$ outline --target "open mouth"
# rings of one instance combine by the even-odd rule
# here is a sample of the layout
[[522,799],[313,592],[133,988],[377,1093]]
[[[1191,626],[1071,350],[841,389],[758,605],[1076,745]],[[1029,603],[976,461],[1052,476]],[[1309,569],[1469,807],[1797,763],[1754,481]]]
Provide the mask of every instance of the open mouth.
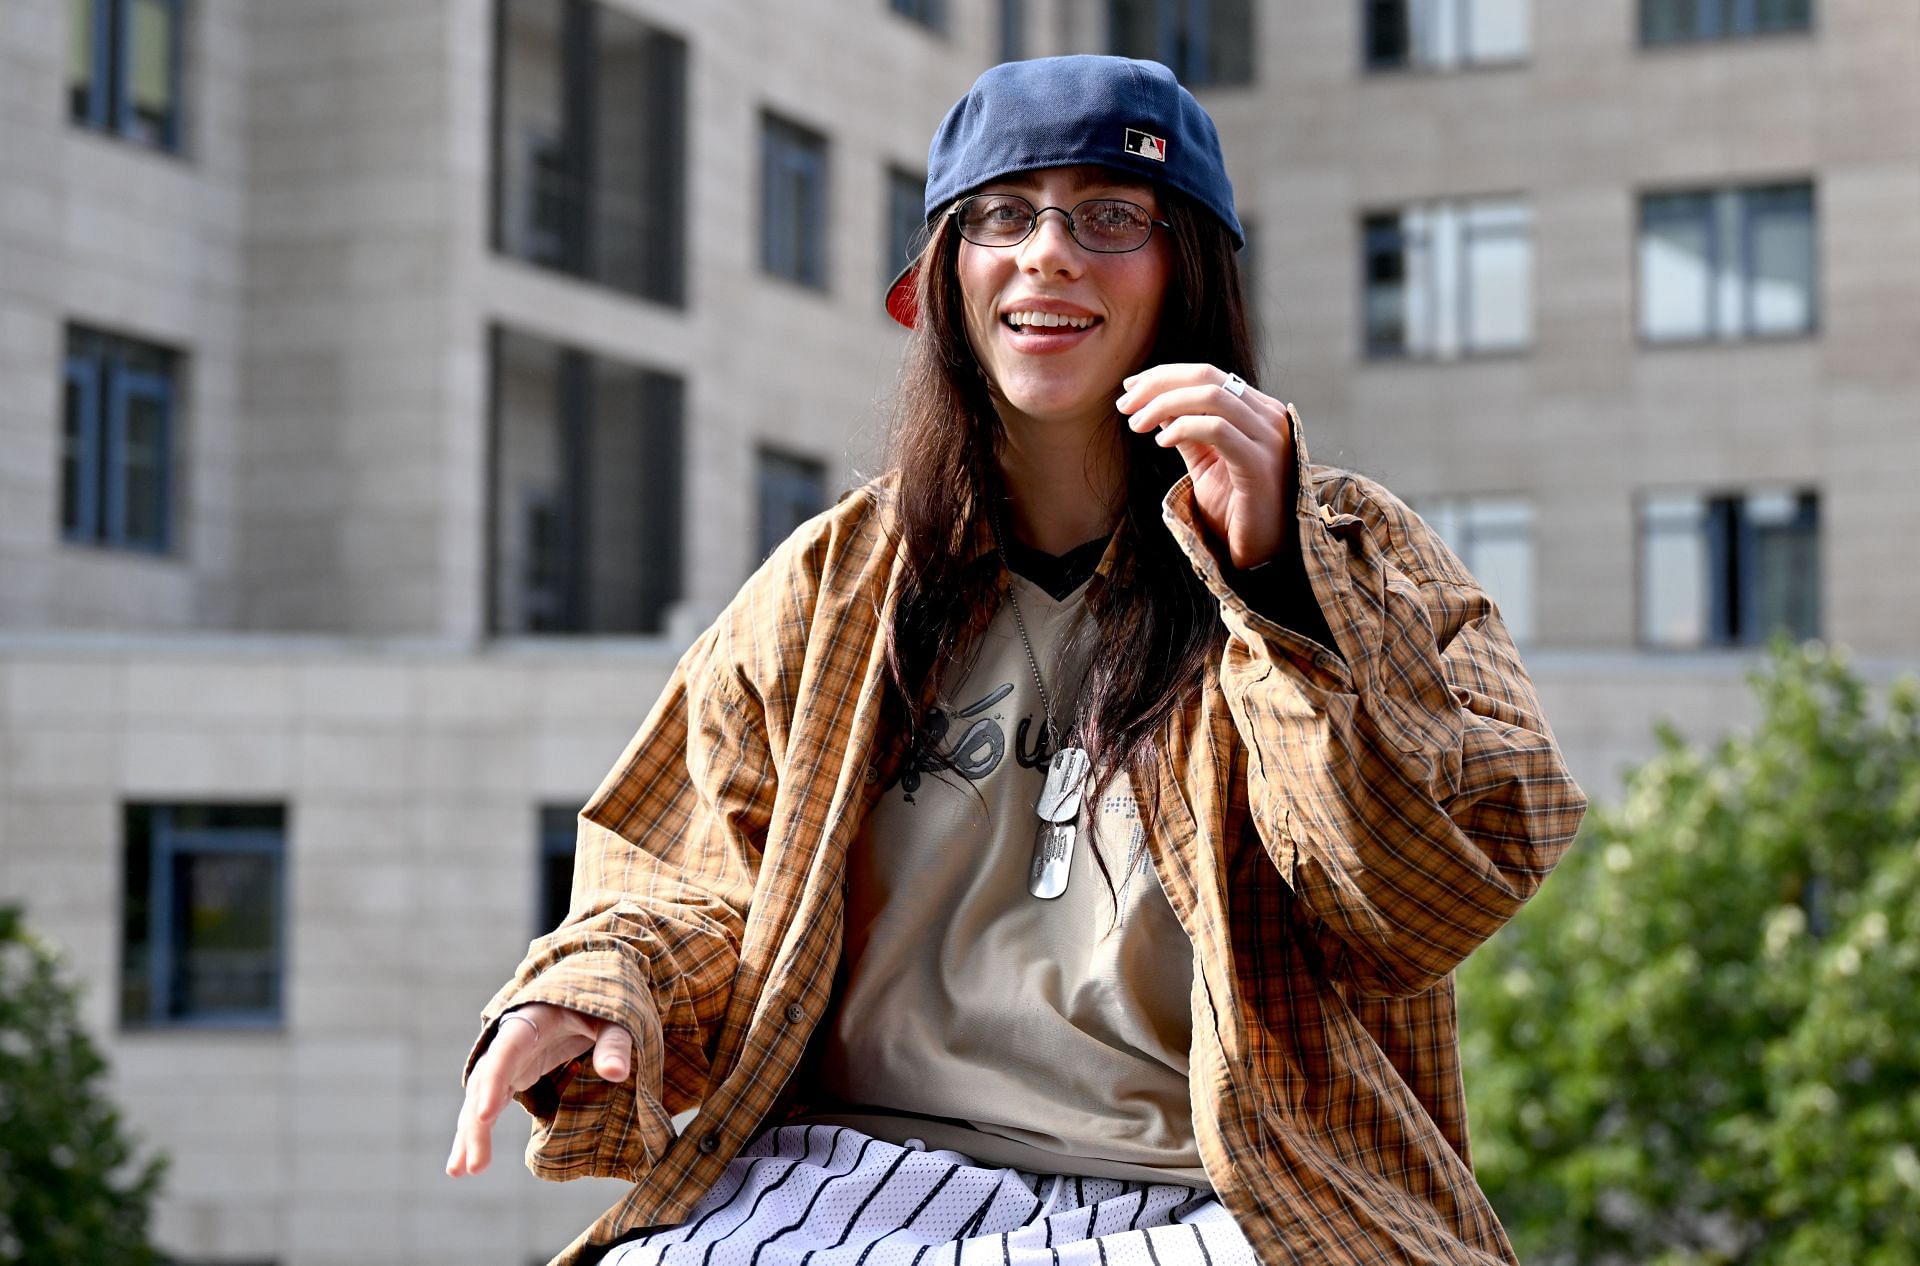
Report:
[[1016,310],[1003,313],[1001,319],[1003,323],[1016,333],[1049,334],[1068,334],[1089,329],[1100,323],[1101,318],[1094,316],[1081,316],[1033,311]]

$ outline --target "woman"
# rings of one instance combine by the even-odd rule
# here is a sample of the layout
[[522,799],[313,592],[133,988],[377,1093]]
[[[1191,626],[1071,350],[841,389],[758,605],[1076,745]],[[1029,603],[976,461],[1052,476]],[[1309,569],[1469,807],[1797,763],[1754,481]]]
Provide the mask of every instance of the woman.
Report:
[[487,1008],[448,1173],[477,1172],[510,1092],[536,1117],[528,1164],[542,1176],[620,1175],[637,1185],[560,1260],[846,1261],[1496,1262],[1513,1256],[1468,1167],[1450,972],[1539,886],[1584,811],[1496,610],[1423,523],[1376,483],[1307,462],[1294,409],[1259,391],[1232,253],[1242,237],[1211,119],[1163,66],[1076,56],[993,68],[948,115],[930,149],[927,243],[888,305],[912,330],[889,473],[796,532],[684,658],[664,696],[580,818],[573,910]]

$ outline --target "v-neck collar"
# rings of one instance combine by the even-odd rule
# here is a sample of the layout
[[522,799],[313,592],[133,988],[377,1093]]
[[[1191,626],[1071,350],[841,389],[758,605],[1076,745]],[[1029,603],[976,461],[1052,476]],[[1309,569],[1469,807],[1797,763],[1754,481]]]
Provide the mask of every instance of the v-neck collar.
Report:
[[1063,602],[1084,585],[1095,573],[1109,545],[1110,536],[1102,536],[1083,543],[1060,555],[1053,555],[1025,543],[1009,532],[1005,547],[1009,569],[1038,588],[1055,602]]

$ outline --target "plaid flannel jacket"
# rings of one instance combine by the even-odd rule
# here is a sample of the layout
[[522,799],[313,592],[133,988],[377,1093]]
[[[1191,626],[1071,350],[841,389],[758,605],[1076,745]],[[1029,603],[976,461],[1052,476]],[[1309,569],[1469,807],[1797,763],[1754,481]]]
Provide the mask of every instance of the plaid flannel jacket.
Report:
[[[1156,872],[1196,952],[1190,1065],[1194,1129],[1211,1183],[1265,1263],[1512,1263],[1512,1251],[1469,1166],[1452,969],[1521,907],[1572,840],[1584,810],[1500,616],[1455,556],[1389,491],[1353,473],[1308,465],[1295,415],[1298,544],[1329,646],[1262,616],[1233,589],[1182,480],[1165,499],[1165,520],[1218,602],[1229,635],[1200,692],[1167,724],[1158,758],[1159,794],[1140,797]],[[896,596],[898,568],[884,528],[887,484],[861,489],[793,535],[683,657],[662,697],[581,815],[571,913],[562,928],[534,942],[513,980],[488,1004],[469,1070],[508,1007],[540,1000],[622,1023],[635,1035],[634,1076],[616,1085],[569,1064],[518,1097],[536,1120],[526,1162],[541,1177],[618,1176],[634,1188],[555,1260],[588,1261],[628,1230],[680,1222],[754,1133],[772,1120],[829,1001],[841,951],[845,855],[896,758],[883,718],[883,627]],[[670,1117],[696,1106],[699,1114],[677,1137]]]

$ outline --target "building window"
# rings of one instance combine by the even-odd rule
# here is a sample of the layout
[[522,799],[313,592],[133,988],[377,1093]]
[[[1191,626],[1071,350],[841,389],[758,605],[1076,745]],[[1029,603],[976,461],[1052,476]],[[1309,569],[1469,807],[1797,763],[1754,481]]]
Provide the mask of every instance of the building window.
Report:
[[1024,50],[1026,46],[1025,29],[1026,17],[1024,0],[998,0],[1000,58],[1002,62],[1022,60],[1026,55]]
[[1514,63],[1526,60],[1530,49],[1530,0],[1363,0],[1363,63],[1369,70],[1436,69]]
[[1363,222],[1364,346],[1369,357],[1445,358],[1526,349],[1532,340],[1532,214],[1529,206],[1516,199],[1433,203],[1367,216]]
[[762,267],[769,273],[812,288],[825,290],[827,283],[826,219],[828,211],[828,149],[824,136],[768,113],[762,116],[762,217],[761,250]]
[[1110,51],[1118,55],[1154,60],[1169,66],[1187,87],[1245,85],[1252,82],[1254,37],[1251,0],[1109,0],[1107,8]]
[[945,31],[945,0],[888,0],[892,11],[935,31]]
[[64,416],[61,467],[61,524],[64,537],[73,542],[159,553],[170,547],[173,420],[180,359],[176,353],[155,346],[78,327],[69,327],[65,371]]
[[886,216],[889,234],[886,260],[882,272],[882,284],[890,284],[895,276],[916,257],[923,243],[926,229],[924,176],[893,168],[888,168]]
[[564,806],[547,806],[540,809],[539,830],[539,910],[535,935],[543,935],[559,927],[565,920],[569,910],[577,831],[578,809]]
[[1820,635],[1818,497],[1811,491],[1769,490],[1730,495],[1662,493],[1645,496],[1639,506],[1641,570],[1640,635],[1645,644],[1666,649],[1759,645],[1779,632],[1800,640]]
[[681,590],[682,381],[670,375],[593,355],[518,332],[496,330],[492,340],[492,413],[490,539],[490,628],[497,634],[561,633],[658,634]]
[[1816,325],[1815,203],[1810,183],[1798,182],[1734,189],[1645,195],[1641,198],[1639,316],[1641,335],[1649,341],[1725,340],[1811,333]]
[[189,1023],[250,1025],[278,1023],[282,1015],[285,926],[285,809],[276,805],[135,805],[126,806],[121,1011],[123,1022],[131,1026]]
[[182,25],[181,0],[70,0],[69,85],[70,113],[74,122],[170,152],[180,150],[180,118]]
[[799,526],[827,507],[827,477],[824,463],[764,448],[758,453],[757,470],[758,495],[757,536],[760,559],[764,560]]
[[1510,635],[1517,644],[1531,643],[1537,626],[1534,572],[1534,515],[1532,505],[1522,498],[1494,496],[1442,498],[1423,505],[1420,513],[1459,558],[1498,607]]
[[1640,38],[1646,46],[1810,30],[1812,18],[1812,0],[1640,0]]
[[498,0],[496,11],[493,224],[494,249],[511,256],[670,306],[686,303],[687,46],[683,40],[617,10],[585,0]]

